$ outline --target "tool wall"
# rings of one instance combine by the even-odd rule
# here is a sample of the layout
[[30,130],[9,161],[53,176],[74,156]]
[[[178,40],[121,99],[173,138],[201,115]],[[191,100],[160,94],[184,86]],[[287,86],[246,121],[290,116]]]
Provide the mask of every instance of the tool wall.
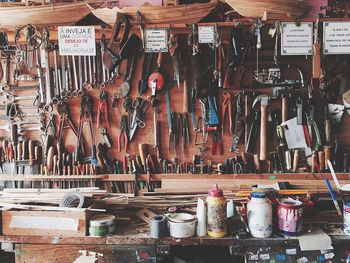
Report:
[[[331,161],[338,172],[349,172],[348,144],[350,139],[346,132],[350,122],[342,100],[347,101],[348,56],[342,55],[325,56],[317,49],[322,33],[315,22],[315,53],[309,56],[281,56],[280,43],[280,23],[255,21],[251,23],[215,26],[216,38],[214,44],[198,44],[198,25],[169,30],[169,52],[159,53],[146,53],[142,50],[143,42],[138,27],[132,27],[130,34],[126,34],[127,18],[120,15],[121,30],[118,41],[96,39],[97,57],[59,56],[57,40],[49,37],[50,33],[47,29],[27,26],[19,30],[17,41],[6,39],[6,32],[2,32],[3,39],[1,63],[2,67],[2,94],[1,125],[3,174],[31,174],[76,176],[94,174],[133,174],[136,182],[140,174],[147,174],[146,188],[149,192],[162,185],[152,180],[152,174],[213,174],[290,173],[292,177],[296,172],[317,173],[328,172],[327,158]],[[57,188],[92,184],[81,179],[48,182],[45,186]],[[111,191],[136,192],[142,183],[130,184],[103,184]],[[7,181],[6,187],[43,187],[43,183],[24,183]],[[301,130],[304,138],[291,141],[293,129]],[[118,33],[114,27],[111,34]]]

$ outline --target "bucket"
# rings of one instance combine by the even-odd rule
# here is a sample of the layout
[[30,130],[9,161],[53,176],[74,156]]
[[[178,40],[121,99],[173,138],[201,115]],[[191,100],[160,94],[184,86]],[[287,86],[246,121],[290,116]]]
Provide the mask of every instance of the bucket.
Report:
[[344,223],[343,221],[344,226],[343,230],[345,234],[350,235],[350,202],[348,201],[349,202],[344,202],[343,210],[344,210],[343,216],[344,218]]
[[279,230],[283,235],[288,236],[296,236],[301,234],[302,233],[303,221],[303,207],[302,202],[289,198],[287,199],[283,199],[279,201],[278,208],[278,222]]
[[192,237],[195,235],[196,225],[196,217],[190,214],[186,213],[174,213],[169,215],[168,214],[168,219],[170,234],[171,237],[178,238],[187,238]]

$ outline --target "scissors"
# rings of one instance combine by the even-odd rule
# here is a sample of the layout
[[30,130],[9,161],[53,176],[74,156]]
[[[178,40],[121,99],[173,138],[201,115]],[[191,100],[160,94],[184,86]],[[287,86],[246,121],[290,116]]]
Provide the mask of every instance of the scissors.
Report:
[[141,120],[141,117],[148,111],[150,104],[150,102],[139,97],[134,100],[132,104],[133,111],[131,120],[130,129],[130,135],[129,133],[130,140],[132,139],[136,131],[137,127],[142,128],[146,127],[145,126],[145,122]]

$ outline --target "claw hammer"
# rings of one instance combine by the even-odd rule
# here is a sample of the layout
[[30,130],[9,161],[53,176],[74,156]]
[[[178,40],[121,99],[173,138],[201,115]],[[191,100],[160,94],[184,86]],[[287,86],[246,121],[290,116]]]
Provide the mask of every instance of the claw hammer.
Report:
[[253,109],[255,105],[260,102],[261,108],[261,113],[260,142],[260,160],[263,161],[267,160],[267,106],[269,102],[270,98],[269,96],[265,95],[260,95],[255,98],[255,99],[252,106]]

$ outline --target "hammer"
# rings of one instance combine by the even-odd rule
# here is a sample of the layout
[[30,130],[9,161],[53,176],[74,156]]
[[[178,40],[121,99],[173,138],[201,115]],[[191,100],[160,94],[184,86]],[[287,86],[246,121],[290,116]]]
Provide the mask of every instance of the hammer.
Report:
[[267,107],[270,97],[266,95],[260,95],[255,98],[255,99],[253,103],[252,108],[259,102],[260,102],[261,108],[261,117],[260,142],[260,160],[263,161],[267,160]]

